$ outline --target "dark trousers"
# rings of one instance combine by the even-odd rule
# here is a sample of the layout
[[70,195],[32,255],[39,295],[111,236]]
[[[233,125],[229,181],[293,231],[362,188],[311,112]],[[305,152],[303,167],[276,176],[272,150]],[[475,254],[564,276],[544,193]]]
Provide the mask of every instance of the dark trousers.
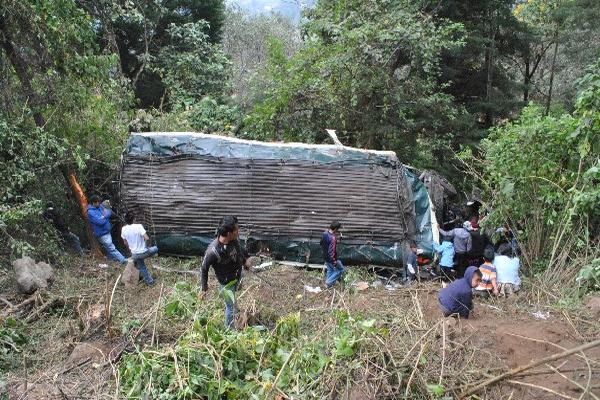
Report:
[[463,278],[469,263],[469,257],[468,253],[456,253],[455,256],[456,274],[456,278]]

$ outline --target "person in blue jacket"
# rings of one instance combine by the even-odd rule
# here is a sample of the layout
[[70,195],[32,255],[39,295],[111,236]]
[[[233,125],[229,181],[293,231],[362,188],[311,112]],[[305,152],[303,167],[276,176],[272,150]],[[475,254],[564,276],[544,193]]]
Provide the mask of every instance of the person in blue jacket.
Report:
[[482,274],[476,266],[469,266],[465,272],[464,277],[453,282],[441,290],[438,296],[439,305],[444,317],[453,316],[457,315],[468,320],[470,312],[473,310],[472,293],[472,289],[478,286],[482,278]]
[[320,243],[322,250],[326,266],[326,284],[327,288],[332,287],[337,280],[341,277],[344,271],[344,267],[341,261],[337,257],[337,241],[336,234],[342,226],[338,221],[335,221],[330,224],[330,228],[323,233]]
[[94,234],[105,250],[108,258],[119,262],[120,263],[124,263],[126,259],[116,248],[112,242],[110,218],[112,214],[112,211],[101,204],[101,198],[97,195],[92,195],[90,198],[91,203],[87,208],[87,212],[88,218],[92,226]]
[[455,252],[453,243],[451,238],[447,236],[442,236],[442,242],[439,244],[433,242],[433,248],[440,256],[439,264],[442,275],[451,280],[454,276],[454,258]]

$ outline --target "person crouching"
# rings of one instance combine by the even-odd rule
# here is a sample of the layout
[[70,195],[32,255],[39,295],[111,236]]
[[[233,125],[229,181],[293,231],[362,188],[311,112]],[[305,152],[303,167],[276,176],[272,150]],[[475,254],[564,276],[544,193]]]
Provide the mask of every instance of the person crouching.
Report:
[[438,296],[439,305],[444,317],[453,316],[459,316],[468,320],[470,312],[473,310],[473,303],[472,298],[473,296],[472,289],[478,286],[483,276],[477,267],[471,266],[465,272],[464,277],[456,280],[441,290]]
[[488,298],[492,294],[496,296],[499,292],[497,282],[497,271],[492,262],[494,258],[494,253],[493,248],[489,247],[485,249],[483,258],[485,262],[478,268],[482,274],[482,278],[481,281],[474,291],[474,295],[484,298]]

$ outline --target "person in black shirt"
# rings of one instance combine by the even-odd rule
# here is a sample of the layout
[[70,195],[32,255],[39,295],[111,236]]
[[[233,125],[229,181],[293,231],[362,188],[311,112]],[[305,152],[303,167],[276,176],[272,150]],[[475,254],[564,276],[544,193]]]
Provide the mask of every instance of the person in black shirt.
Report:
[[54,206],[53,202],[48,202],[46,206],[46,210],[42,214],[44,218],[51,222],[54,227],[60,234],[63,239],[69,246],[75,252],[79,255],[83,255],[83,251],[81,247],[80,240],[78,236],[71,232],[69,228],[65,222],[63,217]]
[[481,231],[477,222],[471,222],[472,226],[472,231],[470,231],[471,236],[472,240],[472,246],[471,250],[469,254],[469,265],[476,266],[480,266],[484,261],[484,252],[486,248],[491,247],[491,242],[489,238],[485,233]]
[[208,288],[208,270],[212,265],[225,301],[225,324],[227,328],[232,326],[234,315],[235,301],[234,294],[241,278],[242,268],[248,269],[249,267],[247,254],[243,253],[238,239],[239,231],[239,227],[237,218],[232,216],[224,217],[218,229],[218,237],[209,244],[205,253],[200,272],[200,288],[199,299],[204,298]]

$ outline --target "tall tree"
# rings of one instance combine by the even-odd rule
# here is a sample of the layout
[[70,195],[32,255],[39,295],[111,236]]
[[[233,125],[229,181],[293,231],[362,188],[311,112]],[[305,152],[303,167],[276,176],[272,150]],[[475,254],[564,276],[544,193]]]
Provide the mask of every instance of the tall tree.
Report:
[[531,33],[528,45],[514,61],[515,67],[523,77],[523,101],[536,100],[545,104],[545,113],[549,112],[551,104],[555,102],[568,109],[572,108],[572,100],[577,90],[577,79],[585,74],[585,67],[600,55],[600,26],[596,23],[600,15],[600,3],[588,0],[531,0],[517,5],[514,9],[515,16],[526,25]]
[[126,3],[113,21],[122,69],[125,76],[131,79],[137,97],[140,101],[140,105],[144,108],[160,106],[166,89],[165,83],[159,74],[151,68],[147,68],[153,60],[166,47],[174,45],[172,36],[169,32],[172,26],[180,27],[192,23],[206,22],[206,32],[209,43],[215,44],[220,42],[222,27],[224,20],[224,0],[174,0],[162,1],[158,0],[136,1]]
[[289,58],[301,47],[299,26],[287,16],[275,13],[269,14],[253,14],[235,6],[228,6],[223,32],[223,51],[230,57],[232,64],[232,95],[237,103],[246,109],[250,108],[256,100],[261,98],[267,84],[266,72],[269,41],[275,39],[281,41],[283,53]]
[[425,1],[423,7],[437,18],[443,18],[464,24],[466,33],[464,46],[459,49],[444,52],[441,64],[442,72],[440,81],[447,85],[447,90],[459,103],[464,105],[478,123],[481,129],[488,129],[495,120],[506,117],[519,108],[521,104],[517,97],[518,83],[505,67],[507,60],[521,53],[529,40],[529,33],[526,26],[513,15],[514,0],[483,0],[474,2],[461,0],[450,0],[441,2]]
[[443,49],[455,49],[461,46],[461,25],[445,21],[437,21],[422,13],[420,8],[411,1],[359,1],[330,0],[319,2],[306,16],[307,20],[302,30],[307,44],[290,59],[286,58],[281,42],[274,41],[271,47],[269,73],[272,81],[267,87],[264,101],[258,104],[248,119],[248,134],[253,136],[318,142],[327,139],[325,128],[336,129],[343,143],[363,147],[397,150],[401,158],[411,164],[432,165],[445,156],[436,152],[450,140],[456,118],[463,111],[458,107],[454,107],[452,97],[441,92],[437,80],[440,67],[438,59]]
[[[13,98],[4,101],[2,115],[7,120],[20,120],[19,114],[31,115],[37,129],[45,132],[39,137],[49,136],[48,143],[56,143],[48,148],[58,150],[67,145],[67,151],[50,155],[56,159],[55,167],[59,170],[78,203],[81,215],[87,222],[86,215],[87,198],[76,176],[76,165],[81,163],[88,150],[102,158],[104,153],[115,153],[112,143],[119,142],[124,132],[120,131],[122,126],[110,117],[122,116],[120,106],[127,98],[117,83],[112,80],[111,73],[115,58],[99,54],[95,45],[95,32],[88,16],[70,0],[49,0],[44,2],[8,0],[0,4],[0,36],[1,56],[11,67],[3,69],[2,81],[21,88],[13,91]],[[30,155],[26,153],[20,156],[27,160]],[[64,153],[72,156],[64,158]],[[93,246],[96,241],[90,240]]]

